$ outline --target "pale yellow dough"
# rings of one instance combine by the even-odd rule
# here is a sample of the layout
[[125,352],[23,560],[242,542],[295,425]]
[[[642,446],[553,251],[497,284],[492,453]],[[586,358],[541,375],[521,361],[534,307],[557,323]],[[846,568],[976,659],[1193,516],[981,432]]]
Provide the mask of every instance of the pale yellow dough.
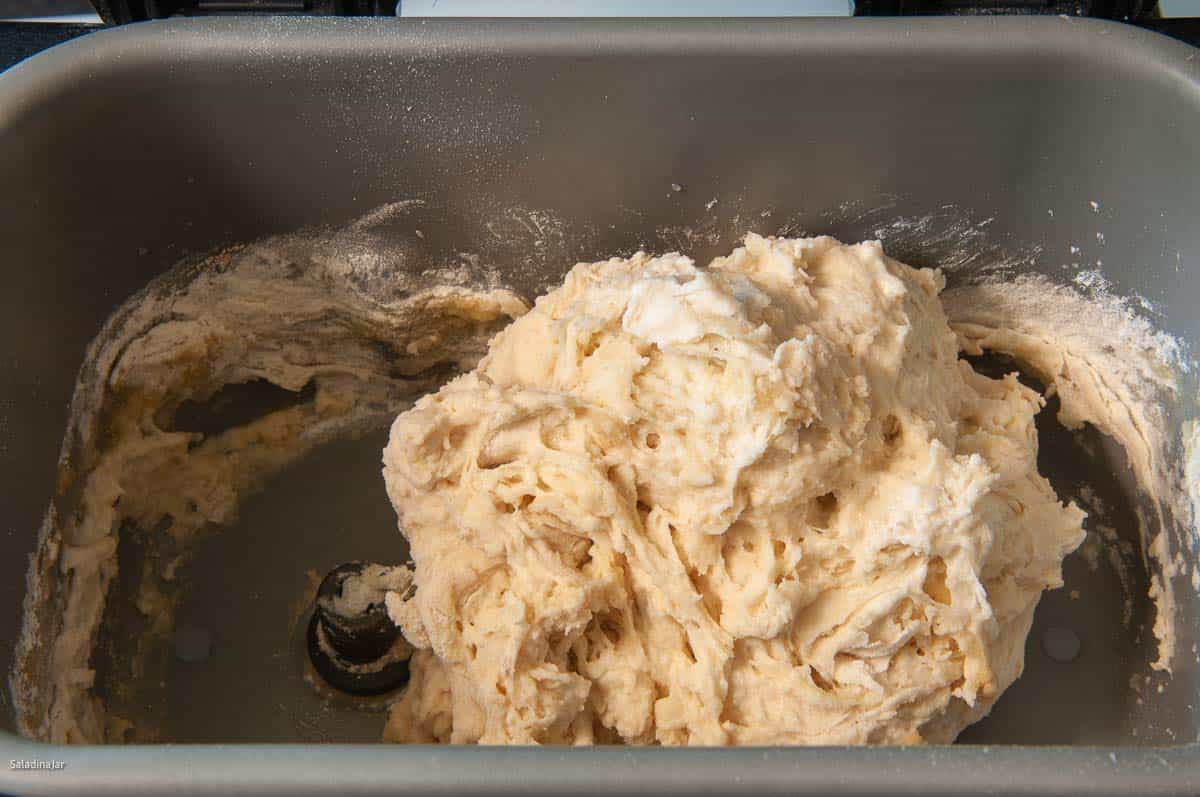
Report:
[[412,683],[391,711],[385,737],[406,742],[500,743],[825,744],[948,742],[984,713],[1022,670],[1025,638],[1041,591],[1061,585],[1061,560],[1083,540],[1081,510],[1060,503],[1037,469],[1034,417],[1043,400],[1011,376],[996,381],[977,374],[963,361],[940,304],[941,275],[890,260],[875,241],[849,246],[828,237],[796,240],[747,236],[744,247],[702,269],[678,254],[579,265],[528,313],[496,336],[484,361],[396,418],[384,456],[386,484],[415,563],[415,593],[390,596],[390,610],[415,648]]

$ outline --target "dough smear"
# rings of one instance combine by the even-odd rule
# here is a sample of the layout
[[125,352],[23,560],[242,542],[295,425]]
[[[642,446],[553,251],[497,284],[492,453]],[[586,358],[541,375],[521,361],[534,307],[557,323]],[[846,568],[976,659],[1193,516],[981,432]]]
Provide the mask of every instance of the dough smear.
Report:
[[962,359],[938,297],[943,277],[890,260],[875,241],[848,247],[831,238],[769,239],[750,234],[742,248],[702,269],[678,254],[579,265],[529,312],[496,336],[481,363],[396,418],[384,456],[384,477],[415,562],[415,594],[391,597],[389,609],[414,647],[413,681],[390,713],[385,738],[404,742],[724,745],[948,742],[982,716],[1022,670],[1025,640],[1040,594],[1061,584],[1061,560],[1083,540],[1081,510],[1061,503],[1037,470],[1035,418],[1043,399],[1011,375],[997,381],[978,374]]

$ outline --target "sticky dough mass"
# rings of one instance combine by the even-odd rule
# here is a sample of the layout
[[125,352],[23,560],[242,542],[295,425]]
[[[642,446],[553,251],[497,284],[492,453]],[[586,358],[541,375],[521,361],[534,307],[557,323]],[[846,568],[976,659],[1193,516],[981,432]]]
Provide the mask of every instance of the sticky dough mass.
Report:
[[1043,400],[1011,375],[997,381],[978,374],[962,359],[937,296],[944,282],[937,271],[913,269],[886,256],[877,242],[846,246],[831,238],[768,239],[750,235],[743,247],[703,268],[676,254],[580,264],[529,312],[495,337],[483,362],[396,418],[384,456],[386,488],[411,546],[416,591],[388,598],[391,612],[415,648],[412,683],[392,709],[384,736],[404,742],[725,745],[947,742],[984,714],[1022,669],[1025,640],[1041,591],[1061,585],[1061,560],[1083,540],[1081,510],[1060,503],[1037,469],[1034,417]]

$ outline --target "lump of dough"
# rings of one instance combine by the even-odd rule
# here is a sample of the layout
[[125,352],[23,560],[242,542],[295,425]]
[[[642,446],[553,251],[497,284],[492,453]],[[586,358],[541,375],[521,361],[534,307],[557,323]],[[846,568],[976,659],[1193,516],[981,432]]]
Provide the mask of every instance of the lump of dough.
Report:
[[384,456],[386,485],[415,560],[415,594],[394,613],[417,651],[411,684],[391,712],[384,737],[408,742],[741,745],[947,742],[986,712],[1022,669],[1025,638],[1041,591],[1061,585],[1061,561],[1083,539],[1081,510],[1061,504],[1036,468],[1038,395],[1010,376],[992,381],[962,361],[937,296],[944,282],[937,271],[913,269],[887,257],[877,241],[847,246],[831,238],[773,239],[749,235],[742,248],[702,269],[678,254],[579,265],[529,312],[495,337],[483,362],[396,418]]

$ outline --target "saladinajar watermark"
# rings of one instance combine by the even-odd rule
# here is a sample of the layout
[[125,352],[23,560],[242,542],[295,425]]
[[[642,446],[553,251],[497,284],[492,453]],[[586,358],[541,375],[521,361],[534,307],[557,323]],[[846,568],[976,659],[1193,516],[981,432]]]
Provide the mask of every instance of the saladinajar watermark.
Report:
[[55,771],[66,769],[66,762],[61,760],[49,759],[10,759],[10,770],[19,770],[23,771],[32,770]]

